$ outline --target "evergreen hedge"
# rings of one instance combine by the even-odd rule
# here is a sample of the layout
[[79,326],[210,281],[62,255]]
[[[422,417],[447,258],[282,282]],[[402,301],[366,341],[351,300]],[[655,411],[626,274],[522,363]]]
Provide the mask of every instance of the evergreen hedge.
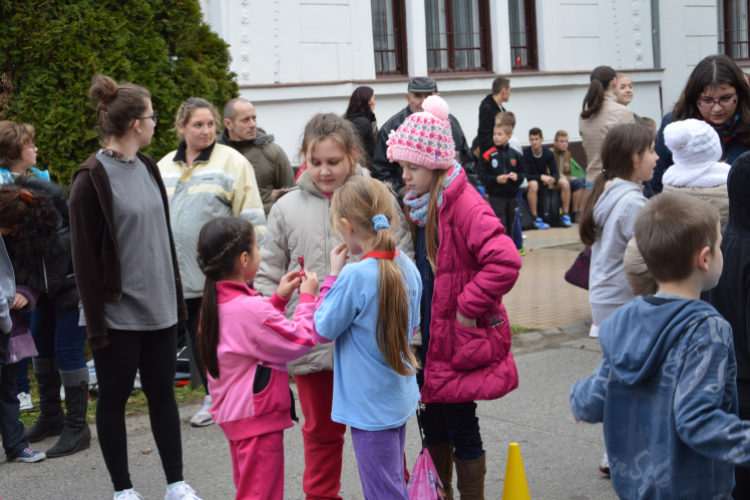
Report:
[[38,0],[16,1],[0,0],[0,72],[4,72],[4,82],[10,91],[0,95],[0,119],[29,123],[37,129],[35,143],[39,148],[39,167],[50,171],[61,184],[67,185],[75,169],[99,147],[95,109],[87,96],[93,74],[102,73],[120,82],[132,82],[147,88],[152,94],[154,111],[159,114],[159,122],[152,144],[143,151],[158,160],[178,145],[178,138],[172,130],[176,110],[186,98],[193,96],[206,98],[221,109],[228,100],[239,95],[235,74],[229,71],[230,57],[227,44],[203,21],[198,0],[131,0],[123,1],[99,0]]

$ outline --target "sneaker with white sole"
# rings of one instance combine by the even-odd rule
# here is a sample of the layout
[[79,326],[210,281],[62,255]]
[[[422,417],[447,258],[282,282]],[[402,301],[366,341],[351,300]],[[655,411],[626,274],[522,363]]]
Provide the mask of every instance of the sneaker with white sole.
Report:
[[604,474],[609,476],[610,474],[610,469],[609,465],[607,452],[605,452],[600,463],[599,470]]
[[46,454],[42,452],[30,448],[26,448],[19,456],[15,458],[7,461],[12,462],[22,462],[31,463],[40,461],[46,459]]
[[33,409],[33,405],[30,393],[22,392],[17,395],[20,403],[19,410],[20,412],[24,412],[29,411]]
[[182,481],[172,488],[167,487],[167,493],[165,496],[165,500],[201,500],[196,494],[196,492],[186,483]]
[[204,399],[203,405],[200,411],[193,416],[191,420],[191,425],[195,427],[200,427],[209,426],[215,424],[209,411],[211,409],[212,403],[211,396],[207,395]]
[[599,338],[599,326],[592,323],[591,327],[590,328],[589,337],[592,338]]
[[114,496],[114,500],[143,500],[143,497],[131,488],[115,494]]
[[541,217],[536,217],[536,218],[534,222],[535,228],[538,230],[543,230],[551,228],[548,224],[543,221]]
[[564,214],[561,219],[562,224],[566,227],[570,227],[572,226],[572,222],[570,217],[566,214]]

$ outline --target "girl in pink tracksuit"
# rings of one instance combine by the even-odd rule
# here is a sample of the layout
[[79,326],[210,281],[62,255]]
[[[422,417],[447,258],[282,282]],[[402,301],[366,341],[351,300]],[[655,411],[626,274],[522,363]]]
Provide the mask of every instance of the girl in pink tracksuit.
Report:
[[447,105],[439,96],[429,96],[423,103],[423,112],[414,113],[389,137],[387,154],[389,159],[400,164],[403,169],[402,177],[409,191],[404,201],[415,239],[416,262],[422,279],[421,322],[422,344],[418,353],[424,369],[417,376],[426,410],[420,413],[425,442],[445,488],[446,498],[453,498],[451,483],[454,462],[458,478],[457,485],[461,498],[483,498],[485,458],[474,401],[498,399],[517,387],[518,376],[510,349],[510,326],[501,298],[511,290],[518,277],[521,260],[511,239],[504,235],[504,229],[490,207],[467,181],[466,173],[456,161]]
[[[292,426],[294,402],[289,386],[286,363],[306,355],[316,343],[311,337],[318,285],[317,275],[306,271],[302,277],[299,271],[290,272],[282,278],[276,291],[270,299],[265,299],[246,284],[255,278],[261,258],[253,225],[241,218],[226,217],[208,222],[201,230],[198,245],[198,262],[207,279],[202,303],[200,329],[197,338],[201,357],[208,372],[209,389],[213,397],[211,415],[229,440],[238,499],[282,500],[283,496],[284,468],[283,430]],[[300,288],[300,300],[292,321],[285,319],[286,306],[296,288]]]

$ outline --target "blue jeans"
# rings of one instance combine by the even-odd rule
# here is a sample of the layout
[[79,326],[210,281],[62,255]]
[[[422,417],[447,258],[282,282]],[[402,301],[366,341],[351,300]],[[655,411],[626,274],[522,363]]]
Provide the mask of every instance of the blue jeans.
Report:
[[475,460],[481,457],[484,452],[476,410],[477,406],[475,402],[467,402],[463,403],[431,403],[425,405],[425,410],[420,413],[420,420],[424,434],[425,444],[433,446],[448,442],[454,446],[456,457],[460,460],[466,462]]
[[61,317],[56,318],[55,314],[54,301],[46,296],[41,296],[32,314],[31,329],[39,356],[39,358],[51,358],[56,357],[61,371],[76,370],[87,367],[83,349],[86,341],[86,334],[83,328],[78,326],[79,318],[79,312],[77,308],[68,310]]
[[24,425],[19,418],[19,411],[20,403],[17,397],[16,381],[17,373],[17,364],[7,364],[10,335],[0,333],[0,434],[4,451],[8,460],[12,460],[22,453],[29,445],[24,435]]
[[[29,370],[30,358],[21,359],[17,364],[17,371],[16,384],[18,393],[29,393],[30,389]],[[22,314],[24,321],[27,326],[31,324],[32,313]]]
[[518,250],[522,249],[524,246],[523,241],[523,237],[521,219],[521,208],[524,203],[523,196],[523,191],[519,191],[517,196],[518,202],[518,211],[516,216],[512,233],[512,238]]

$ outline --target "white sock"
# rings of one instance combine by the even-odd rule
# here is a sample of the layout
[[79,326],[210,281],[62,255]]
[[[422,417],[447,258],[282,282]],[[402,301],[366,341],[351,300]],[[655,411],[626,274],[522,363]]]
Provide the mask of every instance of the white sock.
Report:
[[180,481],[178,482],[172,483],[167,486],[167,490],[168,492],[171,491],[178,486],[183,483],[184,483],[184,481]]

